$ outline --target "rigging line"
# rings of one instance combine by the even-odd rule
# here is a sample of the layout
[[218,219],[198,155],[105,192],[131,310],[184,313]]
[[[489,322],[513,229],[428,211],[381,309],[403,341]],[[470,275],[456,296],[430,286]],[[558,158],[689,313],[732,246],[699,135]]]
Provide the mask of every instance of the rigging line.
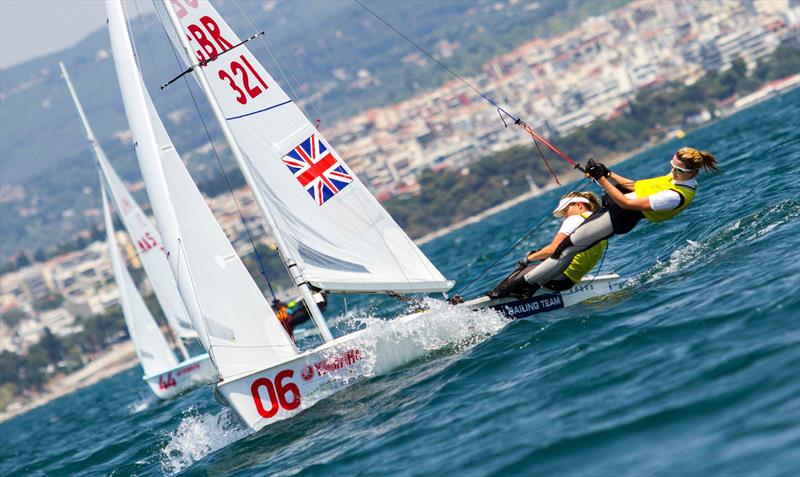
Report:
[[263,31],[251,36],[241,41],[232,47],[217,54],[215,54],[208,58],[200,61],[196,64],[192,64],[190,60],[190,66],[188,67],[178,75],[167,82],[160,87],[162,90],[176,81],[195,70],[196,67],[203,67],[225,54],[250,41],[261,35],[265,35]]
[[556,183],[560,186],[562,186],[556,174],[545,157],[541,149],[537,140],[533,137],[533,141],[540,156],[542,160],[545,164],[548,170],[553,177]]
[[368,7],[360,0],[352,0],[385,25],[407,41],[440,66],[462,82],[480,96],[500,111],[515,121],[519,121],[519,118],[513,115],[499,105],[494,101],[479,90],[463,77],[446,65],[437,59],[430,53],[399,30]]
[[[199,107],[198,103],[189,83],[187,78],[184,75],[184,81],[194,106],[213,151],[221,172],[225,180],[247,235],[249,241],[252,247],[259,265],[260,271],[266,282],[273,300],[277,298],[275,292],[265,268],[264,262],[257,248],[251,232],[246,220],[242,212],[240,204],[233,190],[230,179],[222,164],[221,159]],[[174,45],[171,40],[157,8],[156,11],[160,24],[161,23],[170,45],[177,63],[180,64],[180,60]]]
[[515,125],[519,126],[529,133],[555,152],[572,166],[582,171],[584,170],[580,165],[544,138],[529,126],[525,121],[506,110],[468,81],[465,78],[437,59],[425,49],[376,13],[362,2],[362,0],[352,0],[357,4],[363,8],[381,22],[404,39],[411,44],[441,67],[463,83],[490,104],[496,108],[502,119],[504,115],[512,119]]
[[[459,293],[464,293],[480,278],[484,275],[505,257],[515,249],[549,219],[549,214],[546,214],[538,221],[533,225],[508,248],[505,252],[500,255],[490,264],[474,277],[465,285],[461,289]],[[586,182],[583,186],[579,187],[576,186],[571,192],[579,192],[583,190],[591,184],[591,182]]]
[[[288,86],[293,98],[302,98],[297,93],[292,82],[285,72],[284,69],[291,75],[295,83],[299,83],[292,71],[292,69],[287,66],[281,66],[285,64],[280,57],[279,53],[273,51],[267,41],[266,35],[261,35],[261,42],[264,48],[270,56],[278,69],[278,70]],[[244,17],[250,26],[254,31],[258,31],[258,27],[252,19],[245,13],[238,0],[234,0],[234,4],[237,8],[241,16]],[[317,118],[321,117],[319,111],[314,104],[312,100],[308,100],[309,107],[314,110],[314,114]]]
[[141,27],[142,33],[145,38],[145,43],[147,50],[148,54],[156,72],[156,74],[160,79],[161,75],[158,67],[158,63],[155,59],[155,56],[151,47],[151,43],[147,34],[140,9],[139,10],[138,2],[133,2],[136,9],[137,14],[137,18]]
[[[394,261],[398,270],[408,284],[412,282],[409,278],[394,250],[390,247],[388,242],[384,235],[377,230],[377,222],[369,212],[367,208],[366,199],[360,195],[356,195],[360,206],[368,222],[371,226],[371,229],[375,231]],[[273,59],[281,74],[286,81],[294,97],[299,97],[293,87],[291,82],[286,75],[280,65],[280,61],[278,61],[266,42],[265,38],[261,37],[267,51]],[[243,11],[238,1],[234,0],[234,4],[238,7],[240,13],[248,22],[255,31],[257,27],[253,22]],[[315,106],[311,103],[312,108]],[[287,67],[290,72],[292,71]]]

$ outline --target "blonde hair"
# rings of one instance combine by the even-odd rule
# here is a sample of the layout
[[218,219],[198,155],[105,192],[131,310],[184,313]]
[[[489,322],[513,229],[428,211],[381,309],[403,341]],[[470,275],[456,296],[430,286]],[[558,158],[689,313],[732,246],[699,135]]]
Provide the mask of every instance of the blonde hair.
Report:
[[694,170],[698,170],[702,169],[706,171],[710,171],[717,172],[718,170],[716,157],[712,153],[689,147],[681,147],[675,154],[676,158]]
[[600,207],[600,202],[596,194],[589,192],[570,192],[562,197],[562,199],[574,197],[580,197],[586,199],[591,203],[585,204],[590,212],[596,212]]

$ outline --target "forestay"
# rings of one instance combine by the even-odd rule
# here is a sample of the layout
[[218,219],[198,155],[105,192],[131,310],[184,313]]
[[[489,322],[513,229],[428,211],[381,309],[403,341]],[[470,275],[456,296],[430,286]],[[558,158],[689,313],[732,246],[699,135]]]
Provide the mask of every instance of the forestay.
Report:
[[115,279],[119,289],[119,299],[125,321],[137,355],[144,371],[145,376],[156,375],[173,368],[178,365],[178,361],[152,315],[146,306],[131,277],[125,265],[118,249],[105,186],[101,175],[101,191],[105,224],[110,258]]
[[112,49],[123,98],[145,184],[173,273],[193,324],[223,378],[228,379],[288,360],[297,355],[297,350],[223,232],[183,164],[155,110],[144,86],[134,58],[122,9],[118,2],[106,1]]
[[392,291],[399,292],[444,291],[452,286],[432,264],[389,215],[244,44],[239,46],[240,39],[210,4],[203,1],[172,0],[171,4],[195,52],[197,62],[212,59],[201,67],[255,178],[255,187],[267,203],[286,245],[282,253],[298,264],[305,280],[317,287],[331,291],[352,292]]

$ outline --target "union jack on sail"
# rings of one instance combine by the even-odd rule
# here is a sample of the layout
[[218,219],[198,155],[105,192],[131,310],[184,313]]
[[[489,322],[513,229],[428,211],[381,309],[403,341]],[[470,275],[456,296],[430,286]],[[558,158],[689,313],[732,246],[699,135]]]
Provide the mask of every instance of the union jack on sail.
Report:
[[347,171],[344,166],[314,133],[287,154],[282,160],[293,174],[300,184],[320,206],[353,181],[353,177]]

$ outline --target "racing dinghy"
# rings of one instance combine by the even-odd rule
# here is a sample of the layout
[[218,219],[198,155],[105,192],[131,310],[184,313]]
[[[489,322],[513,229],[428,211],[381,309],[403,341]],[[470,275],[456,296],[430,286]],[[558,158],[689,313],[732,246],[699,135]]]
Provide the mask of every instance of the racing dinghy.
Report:
[[[62,75],[68,87],[94,154],[100,179],[103,210],[113,272],[120,291],[120,302],[128,330],[144,372],[143,378],[156,396],[163,399],[172,398],[200,385],[217,382],[219,378],[207,352],[191,357],[182,341],[197,338],[197,334],[193,329],[171,273],[161,242],[159,233],[135,201],[111,165],[95,137],[64,64],[60,63]],[[123,224],[132,238],[139,258],[152,284],[157,299],[167,321],[167,330],[183,359],[180,363],[144,302],[119,254],[108,199],[109,194]]]
[[[369,327],[334,339],[312,295],[315,290],[331,293],[419,293],[447,291],[452,286],[399,227],[208,2],[175,0],[164,4],[189,59],[190,69],[203,89],[240,168],[273,235],[282,258],[313,319],[324,344],[307,351],[300,351],[289,337],[212,214],[172,144],[144,86],[128,32],[122,2],[107,0],[108,24],[117,75],[142,174],[175,281],[193,326],[222,378],[214,394],[230,406],[254,431],[298,413],[325,397],[364,378],[384,373],[418,358],[429,351],[414,333],[377,333]],[[425,330],[426,336],[444,343],[463,332],[445,327]],[[429,318],[418,314],[394,319],[401,324]],[[190,48],[187,35],[197,44]]]
[[483,296],[461,303],[455,306],[474,310],[487,309],[494,309],[508,318],[513,320],[529,318],[539,314],[570,306],[622,289],[624,282],[618,274],[608,274],[595,276],[586,276],[577,284],[568,290],[560,292],[555,292],[544,289],[540,289],[530,297],[526,298],[505,297],[497,299],[492,299],[487,296]]

